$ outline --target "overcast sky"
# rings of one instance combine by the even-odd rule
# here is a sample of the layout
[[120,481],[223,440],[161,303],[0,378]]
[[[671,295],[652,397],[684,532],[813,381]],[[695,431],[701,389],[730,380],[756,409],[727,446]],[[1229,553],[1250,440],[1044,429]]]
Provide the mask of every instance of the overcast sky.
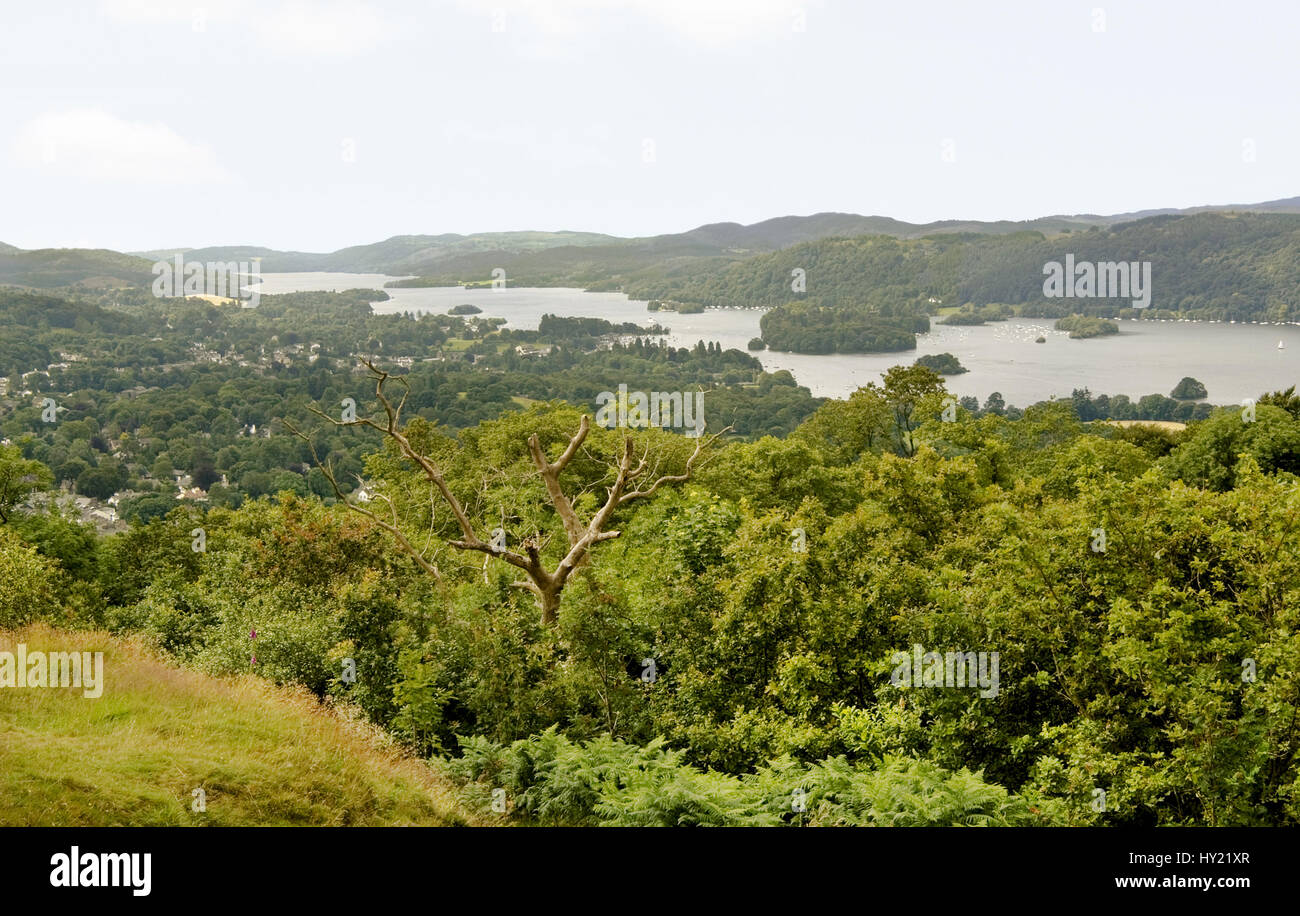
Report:
[[320,252],[403,234],[538,229],[652,235],[719,221],[750,223],[778,215],[844,211],[922,221],[946,218],[998,219],[1268,200],[1300,194],[1300,84],[1296,50],[1300,5],[1289,0],[1083,0],[428,0],[421,2],[258,0],[62,0],[48,3],[5,3],[0,14],[0,240],[23,247],[96,246],[122,250],[239,243]]

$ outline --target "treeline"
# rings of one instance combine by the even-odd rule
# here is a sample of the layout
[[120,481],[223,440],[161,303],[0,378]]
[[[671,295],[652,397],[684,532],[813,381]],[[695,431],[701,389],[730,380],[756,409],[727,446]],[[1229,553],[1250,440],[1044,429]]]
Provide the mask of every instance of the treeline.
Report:
[[[1155,393],[1142,396],[1135,401],[1126,395],[1093,395],[1087,388],[1074,390],[1069,400],[1039,402],[1038,407],[1053,403],[1069,404],[1076,418],[1082,421],[1106,420],[1127,421],[1165,421],[1189,423],[1206,419],[1217,409],[1209,403],[1195,403]],[[1025,414],[1023,408],[1006,405],[1000,392],[992,392],[981,406],[976,398],[968,395],[959,399],[960,406],[977,418],[989,414],[1017,419]]]

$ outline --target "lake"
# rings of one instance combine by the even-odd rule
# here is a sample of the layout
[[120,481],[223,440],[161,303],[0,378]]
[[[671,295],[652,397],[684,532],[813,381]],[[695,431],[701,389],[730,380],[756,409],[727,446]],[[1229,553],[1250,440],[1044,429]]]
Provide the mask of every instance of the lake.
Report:
[[[998,390],[1009,405],[1025,406],[1053,395],[1068,397],[1075,388],[1089,388],[1093,394],[1126,394],[1135,399],[1150,392],[1168,395],[1183,376],[1194,376],[1206,385],[1211,403],[1228,404],[1295,384],[1300,380],[1300,326],[1167,321],[1120,321],[1121,335],[1077,341],[1053,329],[1054,320],[1017,318],[975,327],[933,325],[931,332],[918,336],[918,349],[904,353],[811,355],[762,351],[755,354],[769,371],[788,370],[815,395],[842,398],[894,365],[912,363],[919,355],[952,352],[970,372],[945,378],[949,390],[958,396],[973,395],[982,400]],[[690,347],[700,340],[719,342],[723,347],[745,350],[749,340],[759,335],[760,309],[710,309],[698,314],[655,313],[620,293],[593,293],[561,288],[468,289],[454,288],[387,289],[392,300],[373,304],[376,313],[445,312],[456,305],[469,303],[481,308],[484,316],[506,318],[508,328],[536,329],[543,314],[602,318],[614,322],[659,323],[671,329],[667,339],[675,346]],[[289,273],[264,275],[260,293],[381,287],[395,277],[376,274]]]

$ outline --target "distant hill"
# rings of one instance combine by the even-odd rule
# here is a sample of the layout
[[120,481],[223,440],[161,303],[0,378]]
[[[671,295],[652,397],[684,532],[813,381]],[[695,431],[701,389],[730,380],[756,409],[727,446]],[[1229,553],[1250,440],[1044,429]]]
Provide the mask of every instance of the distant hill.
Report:
[[456,234],[396,236],[377,243],[350,247],[329,253],[314,253],[276,250],[249,246],[231,246],[194,249],[161,249],[137,253],[151,261],[170,258],[180,252],[188,259],[204,261],[244,260],[260,256],[264,272],[297,272],[316,271],[403,274],[434,270],[440,263],[458,256],[487,251],[510,253],[530,252],[556,247],[593,245],[620,241],[614,237],[593,233],[524,231],[460,235]]
[[1159,215],[1184,215],[1209,212],[1254,212],[1300,214],[1300,196],[1272,201],[1252,204],[1203,206],[1181,209],[1158,209],[1139,211],[1103,218],[1109,223],[1124,222]]
[[105,249],[42,249],[26,251],[5,245],[0,251],[0,284],[41,288],[81,286],[88,287],[142,286],[152,282],[151,261]]
[[[926,314],[937,306],[1006,304],[1024,307],[1023,312],[1057,317],[1074,312],[1109,316],[1130,308],[1130,299],[1050,299],[1043,295],[1043,265],[1072,253],[1078,261],[1151,261],[1152,295],[1149,315],[1164,309],[1192,317],[1238,320],[1300,320],[1300,213],[1203,213],[1158,216],[1058,236],[1029,231],[1005,235],[937,234],[914,240],[879,235],[817,240],[730,263],[699,264],[689,271],[644,277],[627,292],[635,298],[656,298],[712,306],[785,306],[802,300],[822,307],[885,310],[882,314]],[[792,292],[791,277],[797,269],[806,275],[806,292]]]
[[704,225],[684,232],[637,238],[623,238],[597,233],[565,231],[530,231],[401,236],[326,253],[287,251],[247,245],[198,248],[164,248],[124,255],[115,252],[68,249],[25,251],[0,244],[0,283],[38,287],[126,285],[152,281],[149,265],[180,253],[192,261],[240,261],[260,258],[263,272],[359,272],[419,278],[416,283],[438,285],[490,280],[494,269],[503,268],[511,285],[573,285],[593,289],[642,288],[650,281],[673,278],[801,244],[832,238],[851,238],[875,235],[907,240],[944,235],[1012,236],[1029,231],[1050,238],[1152,217],[1220,212],[1300,214],[1300,197],[1252,204],[1144,211],[1106,216],[1093,214],[1055,215],[1022,221],[946,220],[917,224],[886,217],[831,212],[802,216],[782,216],[749,225],[727,222]]
[[709,224],[685,232],[630,239],[582,232],[518,232],[398,236],[370,245],[355,246],[328,253],[284,251],[248,246],[162,249],[137,253],[152,260],[171,258],[177,251],[194,260],[241,260],[259,256],[266,272],[335,271],[439,278],[444,281],[489,279],[493,268],[504,268],[513,282],[541,285],[573,283],[617,286],[631,274],[662,265],[665,259],[723,258],[732,259],[828,237],[883,234],[910,239],[938,232],[974,232],[998,234],[1031,229],[1052,233],[1104,224],[1105,218],[1050,217],[1026,222],[946,221],[917,225],[885,217],[838,213],[822,213],[809,216],[783,216],[747,226],[736,223]]
[[[292,261],[301,258],[305,264],[324,257],[324,255],[300,252],[285,252],[263,247],[251,246],[217,246],[197,249],[191,248],[161,249],[150,251],[134,252],[130,254],[148,260],[151,264],[160,260],[172,260],[177,253],[183,255],[186,260],[201,261],[244,261],[256,258]],[[293,269],[317,269],[312,266]]]
[[1024,222],[1006,221],[991,222],[948,220],[922,224],[914,224],[886,217],[836,213],[822,213],[807,217],[787,216],[768,220],[748,226],[732,223],[711,224],[686,232],[681,235],[722,247],[774,250],[802,242],[831,237],[849,237],[865,235],[886,235],[898,238],[916,238],[943,232],[972,232],[984,234],[1005,234],[1027,230],[1041,231],[1049,234],[1083,229],[1105,224],[1107,217],[1047,217]]

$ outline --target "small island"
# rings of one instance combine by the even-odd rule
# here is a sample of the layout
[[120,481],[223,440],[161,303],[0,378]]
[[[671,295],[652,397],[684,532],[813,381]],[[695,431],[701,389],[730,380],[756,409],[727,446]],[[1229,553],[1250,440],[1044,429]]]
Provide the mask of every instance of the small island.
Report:
[[453,315],[472,315],[481,313],[482,309],[472,304],[463,304],[455,306],[449,310],[448,314]]
[[1205,399],[1209,394],[1203,383],[1191,377],[1184,377],[1173,390],[1170,395],[1173,399],[1183,401],[1191,401]]
[[772,351],[812,354],[894,352],[917,349],[916,334],[931,330],[929,316],[915,314],[883,315],[875,308],[864,306],[833,308],[816,302],[794,301],[769,309],[760,319],[760,336]]
[[747,349],[751,351],[760,351],[766,349],[766,344],[761,337],[755,337],[750,339],[747,345]]
[[1057,330],[1068,331],[1070,339],[1085,339],[1119,334],[1119,327],[1113,322],[1099,317],[1075,315],[1059,319],[1055,326]]
[[918,357],[913,365],[926,367],[941,375],[957,375],[970,371],[963,366],[953,354],[945,352],[940,354],[928,354]]

